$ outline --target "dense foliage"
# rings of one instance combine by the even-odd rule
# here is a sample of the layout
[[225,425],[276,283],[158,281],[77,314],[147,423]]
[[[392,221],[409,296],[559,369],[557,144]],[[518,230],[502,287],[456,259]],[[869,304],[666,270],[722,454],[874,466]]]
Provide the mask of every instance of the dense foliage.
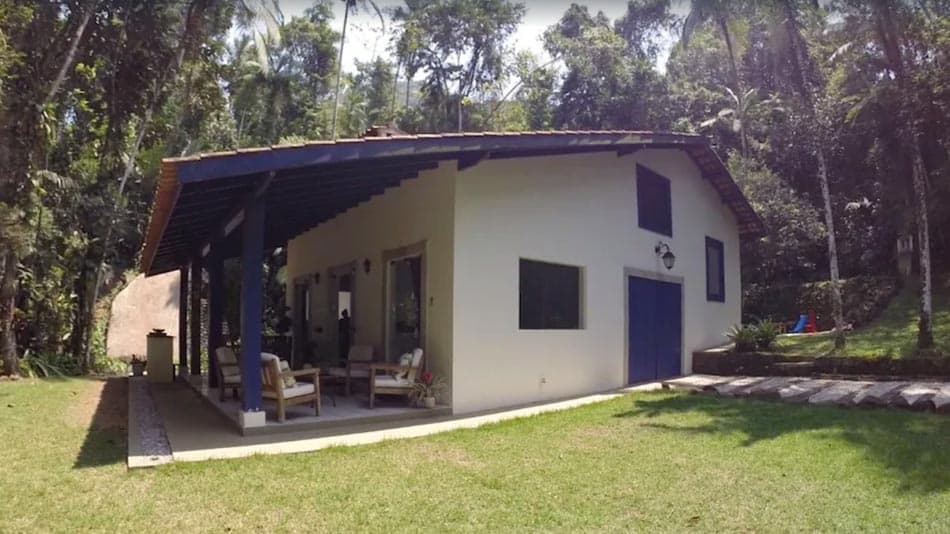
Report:
[[[946,270],[950,253],[950,195],[950,6],[942,0],[759,1],[692,0],[687,16],[678,16],[667,0],[631,0],[617,21],[575,3],[542,36],[548,59],[513,49],[510,39],[525,17],[526,6],[512,0],[410,0],[382,14],[375,2],[347,0],[348,14],[377,14],[394,32],[388,51],[349,71],[338,71],[344,26],[333,15],[334,0],[317,0],[300,15],[286,18],[275,0],[54,1],[19,2],[0,0],[0,351],[6,372],[15,372],[18,356],[54,355],[85,371],[93,366],[96,345],[92,335],[96,306],[135,264],[161,157],[309,139],[356,136],[373,124],[394,122],[408,132],[545,129],[654,129],[706,133],[769,227],[766,237],[743,244],[743,280],[759,290],[781,280],[798,283],[865,274],[893,273],[895,239],[910,234],[932,254],[916,264]],[[281,253],[269,259],[269,284],[279,288]],[[280,316],[281,297],[275,294],[269,315]]]

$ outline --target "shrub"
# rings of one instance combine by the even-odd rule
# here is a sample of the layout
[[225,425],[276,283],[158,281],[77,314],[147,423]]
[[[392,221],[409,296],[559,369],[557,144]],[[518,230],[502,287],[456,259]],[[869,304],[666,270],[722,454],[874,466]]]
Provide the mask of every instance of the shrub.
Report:
[[[833,316],[829,282],[794,283],[750,284],[745,288],[743,296],[743,321],[748,322],[767,320],[780,323],[793,321],[801,314],[813,309],[816,313],[819,330],[826,330],[833,327]],[[860,276],[842,280],[841,286],[844,317],[846,323],[852,324],[856,327],[866,324],[877,317],[899,290],[898,282],[894,277],[880,276]]]
[[778,323],[766,320],[767,321],[760,321],[755,328],[755,333],[756,345],[759,350],[769,350],[772,346],[781,331]]
[[41,378],[58,377],[62,377],[65,373],[62,365],[55,356],[33,353],[27,349],[19,363],[21,371],[26,375],[32,378],[43,377]]
[[731,329],[724,334],[730,341],[734,343],[736,352],[751,352],[755,350],[757,346],[757,342],[758,332],[757,328],[751,325],[734,325]]

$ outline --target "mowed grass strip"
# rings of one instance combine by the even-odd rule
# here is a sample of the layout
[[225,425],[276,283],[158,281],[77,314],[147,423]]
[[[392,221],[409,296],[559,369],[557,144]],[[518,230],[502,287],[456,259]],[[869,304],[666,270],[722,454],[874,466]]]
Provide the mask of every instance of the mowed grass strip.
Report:
[[[916,282],[909,282],[885,309],[878,318],[864,326],[848,333],[846,346],[838,355],[870,358],[875,357],[905,358],[914,356],[917,352],[919,305]],[[942,281],[935,281],[932,298],[934,337],[937,352],[945,357],[950,357],[950,276]],[[776,351],[790,355],[819,356],[835,354],[833,338],[828,332],[810,335],[780,336],[776,342]]]
[[668,393],[641,393],[577,409],[421,438],[302,454],[172,465],[127,473],[124,464],[124,434],[101,406],[92,420],[82,404],[101,389],[101,382],[79,379],[0,383],[0,531],[71,532],[89,530],[161,532],[294,531],[609,531],[947,531],[950,501],[950,417],[888,410],[850,410]]

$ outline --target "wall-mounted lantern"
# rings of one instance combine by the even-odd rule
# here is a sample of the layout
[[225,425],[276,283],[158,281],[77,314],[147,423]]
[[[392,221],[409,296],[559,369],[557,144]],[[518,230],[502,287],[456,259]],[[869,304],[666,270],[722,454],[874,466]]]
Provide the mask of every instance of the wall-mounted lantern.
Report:
[[672,269],[675,263],[675,256],[672,252],[668,244],[661,241],[655,246],[655,254],[660,257],[664,265],[668,270]]
[[365,274],[369,274],[371,270],[371,263],[370,259],[366,258],[363,262],[363,267]]

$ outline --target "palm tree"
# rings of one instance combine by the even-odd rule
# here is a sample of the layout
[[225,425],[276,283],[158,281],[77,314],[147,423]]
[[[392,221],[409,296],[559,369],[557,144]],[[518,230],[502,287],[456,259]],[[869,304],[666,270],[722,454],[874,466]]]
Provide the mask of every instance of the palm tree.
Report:
[[816,132],[810,143],[818,164],[817,174],[822,196],[828,243],[829,265],[835,332],[834,338],[835,348],[840,350],[846,344],[834,221],[829,185],[827,164],[823,147],[820,115],[817,110],[819,82],[816,78],[816,72],[809,58],[808,44],[802,33],[800,21],[802,9],[817,9],[817,3],[810,1],[803,7],[797,0],[775,0],[769,14],[773,33],[779,37],[774,43],[785,50],[779,50],[780,54],[788,57],[792,67],[790,72],[793,83],[797,89],[803,108],[808,115],[811,123],[816,125]]
[[345,4],[344,16],[337,65],[337,74],[331,125],[331,139],[336,139],[339,101],[341,91],[342,73],[343,72],[342,63],[349,15],[351,10],[356,14],[358,5],[364,5],[369,4],[378,17],[382,26],[382,33],[385,33],[385,20],[381,10],[373,0],[342,0]]
[[906,135],[902,136],[907,144],[911,155],[914,198],[918,239],[918,248],[920,268],[920,302],[918,332],[918,350],[928,350],[934,347],[932,316],[932,282],[927,194],[927,172],[921,149],[920,132],[916,129],[917,117],[913,96],[913,60],[905,57],[906,37],[904,30],[908,25],[900,23],[906,18],[900,7],[891,0],[876,0],[870,4],[873,21],[874,34],[896,83],[905,118],[904,123],[909,125]]
[[[730,82],[733,87],[732,92],[736,98],[737,102],[736,108],[739,114],[737,118],[741,125],[745,123],[743,114],[746,107],[744,102],[745,94],[742,89],[737,65],[736,52],[732,33],[729,28],[730,10],[734,10],[737,6],[730,6],[731,2],[727,0],[692,0],[690,10],[683,22],[682,35],[682,42],[684,49],[688,46],[690,38],[696,30],[708,21],[713,21],[725,42],[728,54],[730,70]],[[745,130],[740,130],[741,151],[744,157],[748,156],[748,139]]]

